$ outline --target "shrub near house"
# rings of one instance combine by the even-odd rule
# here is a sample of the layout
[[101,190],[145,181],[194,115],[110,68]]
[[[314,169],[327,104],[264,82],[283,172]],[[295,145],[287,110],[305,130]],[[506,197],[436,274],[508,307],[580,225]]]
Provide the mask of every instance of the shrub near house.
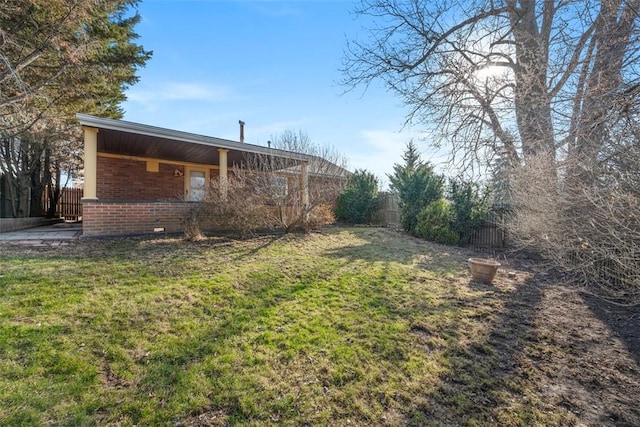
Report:
[[361,169],[355,171],[348,179],[345,188],[338,198],[336,210],[336,219],[354,224],[370,224],[380,205],[378,183],[378,179],[371,172]]

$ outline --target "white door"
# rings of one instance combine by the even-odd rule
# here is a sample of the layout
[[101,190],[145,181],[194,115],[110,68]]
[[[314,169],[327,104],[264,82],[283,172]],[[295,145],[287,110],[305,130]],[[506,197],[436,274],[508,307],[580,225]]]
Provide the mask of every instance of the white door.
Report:
[[193,201],[204,201],[205,195],[206,179],[206,175],[205,171],[195,170],[191,170],[189,173],[189,185],[188,200]]

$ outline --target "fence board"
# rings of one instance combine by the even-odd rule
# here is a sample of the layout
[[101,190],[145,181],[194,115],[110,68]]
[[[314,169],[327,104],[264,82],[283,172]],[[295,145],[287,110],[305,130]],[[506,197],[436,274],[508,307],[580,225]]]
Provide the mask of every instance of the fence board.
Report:
[[[83,190],[78,188],[71,188],[65,187],[61,189],[61,195],[57,207],[55,215],[68,221],[76,221],[82,218],[82,205],[81,200],[83,196]],[[48,194],[48,189],[45,189],[43,196],[43,210],[47,212],[51,202]]]

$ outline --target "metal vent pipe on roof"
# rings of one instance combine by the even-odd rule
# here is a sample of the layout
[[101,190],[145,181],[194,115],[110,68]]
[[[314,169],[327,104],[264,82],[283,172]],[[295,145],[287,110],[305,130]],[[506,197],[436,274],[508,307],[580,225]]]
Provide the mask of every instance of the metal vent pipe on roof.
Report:
[[240,143],[244,143],[244,128],[245,122],[241,120],[239,120],[240,130]]

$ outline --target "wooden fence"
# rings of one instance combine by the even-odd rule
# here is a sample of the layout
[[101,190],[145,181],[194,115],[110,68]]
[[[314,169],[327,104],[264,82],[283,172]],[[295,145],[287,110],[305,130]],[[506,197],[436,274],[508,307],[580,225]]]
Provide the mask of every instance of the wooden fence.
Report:
[[399,200],[396,194],[390,193],[381,193],[380,195],[381,203],[377,213],[374,215],[373,224],[391,228],[400,228],[400,215]]
[[[70,221],[76,221],[82,218],[82,205],[81,200],[83,196],[83,190],[76,188],[68,188],[66,187],[61,189],[61,196],[56,209],[55,216]],[[9,194],[9,182],[3,174],[0,174],[0,218],[9,218],[13,217],[12,200]],[[51,201],[48,195],[48,189],[45,187],[42,197],[42,209],[43,215],[47,213],[49,209]]]
[[[83,196],[83,190],[78,188],[68,188],[66,187],[61,189],[61,195],[58,202],[55,216],[58,217],[63,218],[67,221],[79,221],[82,217],[82,204],[81,200]],[[45,189],[43,196],[43,211],[47,213],[51,202],[47,189]]]

